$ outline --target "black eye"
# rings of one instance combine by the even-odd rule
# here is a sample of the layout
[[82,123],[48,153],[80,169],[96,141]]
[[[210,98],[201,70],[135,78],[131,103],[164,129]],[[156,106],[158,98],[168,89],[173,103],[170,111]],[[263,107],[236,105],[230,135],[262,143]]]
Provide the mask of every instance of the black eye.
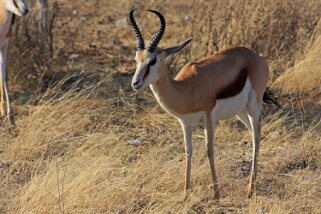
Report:
[[152,66],[156,63],[157,60],[156,57],[151,61],[150,61],[149,65]]

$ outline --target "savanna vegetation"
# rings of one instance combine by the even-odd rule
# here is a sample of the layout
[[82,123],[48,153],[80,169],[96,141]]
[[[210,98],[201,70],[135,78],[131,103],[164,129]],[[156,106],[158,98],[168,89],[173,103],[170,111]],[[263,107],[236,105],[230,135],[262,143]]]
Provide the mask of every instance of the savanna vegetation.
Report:
[[[39,6],[31,0],[31,14],[18,20],[17,30],[10,55],[9,66],[11,94],[17,127],[13,129],[9,128],[6,119],[0,120],[0,213],[212,213],[321,213],[321,20],[321,2],[317,0],[269,0],[226,0],[204,1],[188,0],[166,1],[111,0],[107,1],[85,0],[58,0],[56,5],[51,1],[46,36],[39,32]],[[135,38],[128,22],[128,12],[134,8],[138,8],[135,16],[145,38],[149,38],[158,30],[158,18],[146,12],[147,9],[156,9],[163,13],[167,21],[167,28],[160,46],[166,47],[193,37],[191,45],[175,56],[167,60],[173,76],[186,63],[232,46],[245,46],[257,52],[267,60],[271,69],[270,86],[280,98],[282,109],[271,106],[264,106],[263,118],[262,141],[259,159],[259,168],[256,194],[250,200],[245,195],[251,163],[251,136],[243,124],[235,120],[221,122],[215,134],[215,160],[222,197],[218,204],[212,198],[212,185],[202,128],[195,126],[193,138],[192,188],[190,196],[184,201],[183,195],[185,156],[181,129],[177,121],[160,108],[149,89],[136,93],[129,86],[135,67]]]

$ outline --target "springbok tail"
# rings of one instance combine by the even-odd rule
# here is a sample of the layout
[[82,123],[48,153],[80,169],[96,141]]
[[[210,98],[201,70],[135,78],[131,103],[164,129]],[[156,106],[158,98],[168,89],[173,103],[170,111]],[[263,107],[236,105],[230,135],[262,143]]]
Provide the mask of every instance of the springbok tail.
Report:
[[263,98],[263,102],[267,103],[268,104],[273,104],[280,108],[282,108],[281,104],[278,101],[278,100],[273,92],[274,91],[271,91],[268,87],[264,93]]

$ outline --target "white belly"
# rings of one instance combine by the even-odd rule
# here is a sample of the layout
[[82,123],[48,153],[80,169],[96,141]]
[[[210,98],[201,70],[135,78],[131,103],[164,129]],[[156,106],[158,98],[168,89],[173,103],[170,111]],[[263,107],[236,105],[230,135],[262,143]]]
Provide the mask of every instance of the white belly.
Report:
[[204,111],[196,112],[188,114],[179,114],[171,109],[171,108],[167,106],[165,101],[164,100],[159,94],[158,90],[152,85],[150,85],[150,87],[154,95],[158,102],[164,110],[173,115],[182,123],[186,125],[191,125],[204,122],[206,118],[206,115]]
[[192,125],[200,123],[205,123],[206,119],[206,115],[204,111],[199,111],[201,112],[197,112],[183,115],[177,115],[179,121],[183,122],[183,124],[188,125]]
[[248,78],[242,91],[238,94],[236,96],[224,99],[217,100],[216,104],[211,114],[215,117],[216,120],[225,120],[230,118],[238,114],[243,111],[247,104],[249,99],[249,95],[252,87],[250,82]]
[[[216,104],[211,113],[211,116],[215,121],[228,119],[238,114],[243,111],[247,104],[249,99],[249,95],[252,87],[248,78],[243,89],[240,93],[233,97],[217,100]],[[164,110],[170,113],[179,119],[183,124],[187,125],[191,125],[199,123],[206,123],[206,115],[204,111],[197,112],[183,115],[177,113],[169,108],[159,94],[157,89],[151,85],[150,87],[154,94],[157,100]]]

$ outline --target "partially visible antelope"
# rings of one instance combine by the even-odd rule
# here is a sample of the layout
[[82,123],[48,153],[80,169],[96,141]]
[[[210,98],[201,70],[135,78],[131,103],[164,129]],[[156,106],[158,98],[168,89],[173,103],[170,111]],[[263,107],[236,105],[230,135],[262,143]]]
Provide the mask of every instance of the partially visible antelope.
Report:
[[190,188],[190,184],[192,149],[192,125],[199,122],[203,123],[206,137],[207,151],[212,177],[214,184],[214,198],[219,199],[219,190],[214,163],[214,132],[216,125],[219,120],[224,120],[235,116],[243,122],[252,134],[253,146],[252,169],[248,189],[248,196],[250,197],[255,189],[255,185],[257,172],[257,161],[259,150],[261,126],[261,111],[262,101],[272,103],[278,104],[274,97],[266,91],[269,77],[269,69],[265,60],[247,48],[241,47],[228,49],[202,59],[186,64],[180,71],[174,79],[170,76],[165,63],[166,57],[176,53],[190,43],[191,39],[169,48],[164,49],[157,47],[164,33],[166,25],[165,19],[159,11],[149,10],[160,18],[160,28],[157,34],[155,34],[149,42],[146,48],[143,38],[134,18],[134,10],[132,10],[129,15],[130,22],[136,36],[137,46],[136,58],[137,68],[132,80],[132,86],[134,90],[142,89],[149,85],[155,97],[163,109],[176,117],[180,121],[184,136],[186,158],[185,195]]
[[[6,71],[8,54],[10,40],[13,36],[15,28],[16,20],[16,15],[21,16],[27,14],[29,11],[28,6],[24,0],[0,0],[0,62],[1,66],[0,85],[0,94],[1,98],[0,105],[0,112],[2,117],[7,116],[10,125],[13,126],[14,124],[14,119],[10,104],[8,88],[8,76]],[[5,109],[4,96],[6,100],[7,112]]]

